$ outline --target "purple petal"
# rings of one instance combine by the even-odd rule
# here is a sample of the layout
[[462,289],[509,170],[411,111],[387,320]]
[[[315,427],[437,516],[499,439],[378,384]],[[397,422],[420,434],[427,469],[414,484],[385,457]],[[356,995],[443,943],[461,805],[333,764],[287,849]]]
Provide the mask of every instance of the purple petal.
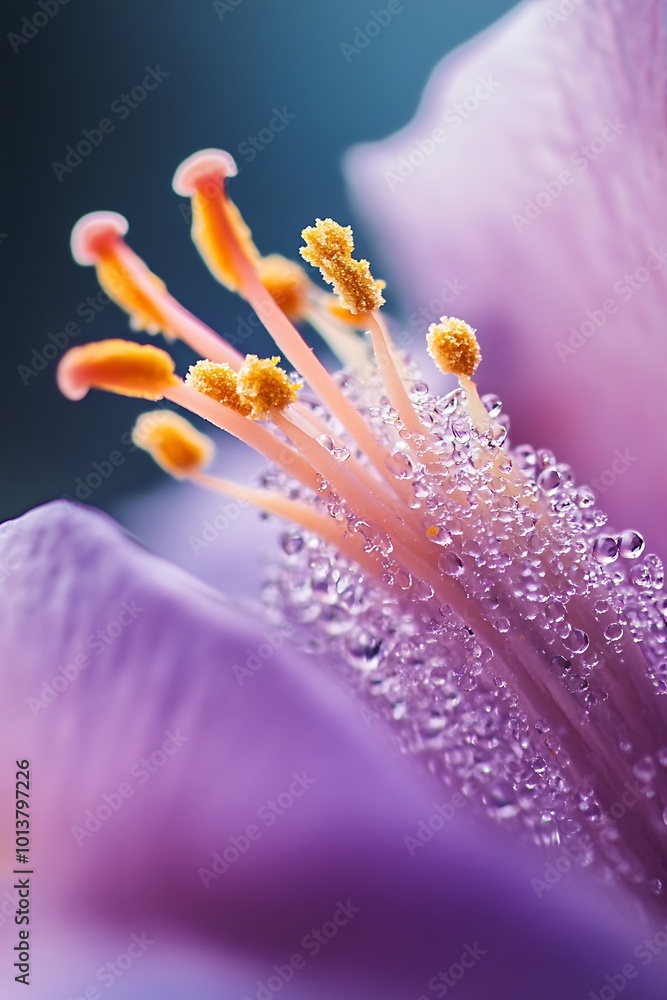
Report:
[[382,142],[358,147],[348,156],[347,173],[358,207],[371,223],[413,314],[409,324],[419,351],[426,323],[442,313],[460,315],[479,328],[485,362],[479,372],[482,389],[500,394],[513,421],[513,439],[557,449],[560,459],[573,462],[581,479],[593,480],[618,528],[633,526],[646,532],[648,544],[666,554],[658,496],[667,490],[667,466],[655,458],[665,420],[664,372],[667,348],[662,326],[667,303],[667,256],[664,183],[667,4],[650,0],[638,11],[622,0],[587,0],[582,4],[549,2],[523,3],[496,27],[443,61],[435,71],[411,125]]
[[[110,944],[143,929],[156,940],[206,944],[222,961],[231,953],[249,964],[247,996],[298,953],[303,959],[294,987],[317,997],[394,998],[429,993],[428,981],[466,955],[477,957],[459,987],[459,996],[559,1000],[601,988],[631,956],[647,929],[629,925],[592,896],[580,873],[569,871],[539,898],[530,879],[544,877],[544,858],[514,848],[473,828],[460,813],[439,824],[436,804],[448,804],[448,794],[392,755],[376,733],[366,728],[353,701],[332,684],[318,662],[305,663],[265,626],[245,620],[215,593],[137,547],[105,517],[60,502],[33,512],[0,531],[0,562],[2,566],[3,760],[31,758],[34,838],[30,852],[40,891],[35,895],[36,929],[81,920]],[[658,958],[633,986],[637,997],[662,997]],[[438,830],[423,848],[408,850],[405,839],[429,819]],[[13,789],[2,783],[2,816],[9,816]],[[238,680],[250,652],[256,651],[258,669]],[[81,954],[64,978],[79,988]]]

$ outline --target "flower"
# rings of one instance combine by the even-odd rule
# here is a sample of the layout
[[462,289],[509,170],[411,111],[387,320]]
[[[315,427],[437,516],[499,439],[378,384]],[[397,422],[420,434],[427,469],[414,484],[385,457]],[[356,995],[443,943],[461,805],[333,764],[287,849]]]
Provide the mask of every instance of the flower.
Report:
[[[139,547],[105,515],[58,500],[0,528],[0,565],[3,573],[2,676],[5,844],[0,919],[6,958],[20,942],[13,914],[19,904],[14,843],[14,759],[29,758],[31,994],[38,1000],[115,995],[127,1000],[270,998],[286,983],[293,997],[399,998],[431,994],[431,979],[442,988],[450,971],[461,995],[554,1000],[603,985],[650,932],[629,926],[581,888],[569,872],[539,899],[530,881],[545,874],[545,858],[503,844],[469,823],[463,806],[389,751],[376,726],[368,727],[353,700],[329,675],[289,647],[286,632],[246,619],[220,595]],[[658,961],[641,975],[639,997],[657,1000],[663,995]],[[431,838],[411,854],[404,838],[417,835],[422,823]],[[252,653],[260,666],[239,682]],[[5,978],[22,973],[5,966]]]
[[499,392],[512,415],[517,440],[536,440],[568,456],[584,480],[591,482],[615,523],[641,523],[651,546],[664,558],[667,553],[660,506],[654,500],[667,489],[667,470],[656,458],[664,419],[663,322],[667,293],[663,181],[666,151],[664,120],[667,22],[665,2],[650,0],[638,11],[623,0],[522,2],[493,28],[445,59],[435,70],[411,124],[383,141],[357,146],[347,157],[347,176],[358,211],[375,232],[387,266],[405,299],[414,341],[424,324],[451,308],[485,331],[486,366],[481,377],[483,387]]
[[[206,150],[188,159],[175,174],[175,189],[193,198],[193,239],[215,278],[251,303],[296,373],[284,369],[281,356],[244,358],[181,306],[125,243],[126,221],[106,212],[85,217],[75,228],[72,244],[77,260],[96,265],[100,279],[137,327],[181,338],[204,357],[180,380],[168,351],[118,340],[75,348],[59,364],[59,385],[74,400],[93,387],[175,404],[250,445],[272,463],[259,487],[247,488],[203,470],[212,460],[212,446],[190,423],[166,407],[141,416],[133,439],[172,474],[291,522],[264,594],[268,623],[310,656],[311,683],[327,687],[334,672],[356,691],[364,716],[392,733],[401,754],[425,765],[416,785],[438,780],[452,798],[402,837],[402,849],[414,860],[461,807],[505,829],[531,849],[547,846],[549,856],[591,869],[627,910],[631,889],[644,915],[664,915],[667,783],[665,617],[662,566],[636,531],[610,532],[590,490],[576,486],[571,470],[547,451],[508,445],[508,421],[496,396],[480,396],[473,378],[482,357],[474,328],[446,315],[428,329],[428,348],[438,367],[457,376],[460,387],[444,397],[433,393],[395,345],[380,311],[384,283],[373,278],[368,261],[356,261],[351,230],[327,219],[303,230],[303,256],[333,285],[338,301],[315,288],[304,295],[302,320],[315,320],[350,365],[332,376],[321,364],[282,308],[274,276],[264,285],[261,255],[226,188],[234,163],[223,151]],[[211,800],[175,841],[181,848],[220,820],[216,805],[227,787],[217,774],[220,730],[214,687],[188,680],[195,671],[226,663],[224,704],[246,736],[237,749],[262,771],[255,755],[245,748],[268,717],[301,736],[314,730],[283,707],[277,671],[259,701],[245,707],[228,694],[232,675],[239,688],[254,682],[262,646],[242,664],[229,661],[238,641],[206,642],[222,628],[201,591],[186,608],[196,616],[206,603],[206,624],[199,642],[181,621],[177,603],[160,601],[145,622],[166,632],[148,658],[164,679],[145,683],[147,694],[179,707],[186,691],[187,718],[199,721],[188,696],[205,709],[202,733],[213,762]],[[381,784],[365,789],[346,766],[354,804],[335,829],[315,828],[324,842],[340,844],[351,819],[362,834],[351,853],[370,843],[378,852],[363,876],[401,877],[381,843],[395,825]],[[373,947],[352,956],[365,993],[422,989],[424,948],[441,936],[429,904],[423,909],[429,923],[400,928],[401,956],[389,975],[377,968]],[[263,835],[254,824],[197,871],[207,890]],[[117,913],[126,900],[110,853],[94,899]],[[167,837],[155,872],[149,864],[148,914],[159,872],[181,870]],[[336,899],[331,938],[358,913],[350,897]],[[305,830],[287,853],[302,866],[318,837]],[[576,962],[538,990],[571,991],[557,977],[583,984]],[[528,966],[507,995],[534,994]],[[287,796],[291,804],[310,783],[295,769]],[[326,863],[318,878],[308,871],[307,893],[338,872]],[[546,875],[529,879],[530,891],[539,899],[552,883]],[[102,559],[83,557],[86,593]],[[115,632],[140,613],[124,599]],[[174,898],[209,911],[175,880]],[[111,695],[109,717],[125,722],[125,708]],[[479,883],[464,890],[479,920]],[[93,831],[79,825],[71,833],[81,847]],[[59,586],[54,595],[59,608],[74,599]],[[146,827],[156,835],[163,819],[159,808]],[[374,916],[372,939],[389,940]],[[126,650],[135,671],[145,654]],[[354,327],[367,328],[372,355]],[[120,801],[104,799],[108,819]],[[416,964],[409,956],[412,937],[418,942]],[[408,879],[424,905],[423,885]],[[298,911],[298,901],[284,922],[290,927]],[[475,940],[469,960],[486,949]],[[241,802],[249,792],[239,771]],[[164,736],[175,755],[174,731]],[[69,539],[60,524],[52,537]],[[59,550],[50,565],[65,565]],[[212,918],[226,919],[212,903]],[[335,739],[325,752],[335,758]]]

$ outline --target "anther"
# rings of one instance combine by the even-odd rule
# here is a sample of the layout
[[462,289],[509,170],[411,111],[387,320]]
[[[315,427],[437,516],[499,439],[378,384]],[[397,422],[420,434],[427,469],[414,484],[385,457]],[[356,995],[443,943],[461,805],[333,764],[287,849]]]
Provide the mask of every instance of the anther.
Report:
[[92,387],[123,395],[137,397],[155,401],[162,398],[170,387],[179,382],[174,373],[174,361],[167,352],[151,345],[142,345],[119,339],[112,339],[73,348],[66,353],[58,366],[57,375],[58,386],[66,397],[73,400],[82,399]]
[[366,260],[355,260],[352,256],[354,241],[351,227],[344,227],[330,218],[323,220],[317,218],[315,226],[304,229],[301,234],[307,246],[300,248],[302,258],[319,268],[325,281],[333,286],[344,307],[352,314],[367,313],[379,308],[385,301],[381,293],[386,283],[374,279],[370,271],[370,263]]
[[156,410],[142,414],[138,419],[132,432],[132,440],[139,447],[148,452],[158,465],[168,473],[177,478],[184,478],[198,472],[208,464],[213,456],[214,450],[213,442],[205,435],[199,432],[188,420],[170,410]]

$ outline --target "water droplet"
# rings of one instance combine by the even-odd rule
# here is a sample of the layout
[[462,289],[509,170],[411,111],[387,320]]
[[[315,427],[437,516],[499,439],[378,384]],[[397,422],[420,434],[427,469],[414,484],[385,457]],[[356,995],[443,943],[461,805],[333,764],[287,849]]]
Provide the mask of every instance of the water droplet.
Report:
[[545,608],[545,615],[548,621],[553,624],[564,620],[566,613],[565,608],[561,602],[557,601],[550,601]]
[[288,555],[294,555],[300,552],[304,548],[305,542],[303,536],[297,532],[285,532],[281,537],[281,546],[284,552]]
[[590,644],[589,636],[585,631],[574,628],[564,642],[573,653],[584,653]]
[[605,638],[610,641],[619,641],[623,636],[623,628],[618,622],[611,623],[605,630],[604,633]]
[[490,417],[494,419],[498,417],[502,410],[502,403],[499,397],[493,394],[486,394],[482,397],[482,401]]
[[547,495],[552,495],[557,492],[561,484],[562,479],[561,474],[556,468],[547,468],[538,475],[537,483],[538,487]]
[[427,531],[427,536],[430,541],[441,546],[445,547],[451,544],[453,537],[451,533],[446,529],[440,526],[433,526]]
[[405,454],[399,451],[387,457],[385,463],[387,470],[396,478],[402,480],[413,478],[414,472],[413,465],[411,459]]
[[643,554],[645,547],[645,542],[643,536],[634,531],[630,530],[624,532],[620,535],[618,540],[619,546],[619,552],[622,557],[628,559],[635,559]]
[[493,626],[499,633],[503,634],[508,632],[510,628],[510,623],[506,617],[500,617],[494,621]]
[[604,565],[613,563],[618,558],[618,545],[616,539],[610,536],[599,536],[596,540],[593,546],[593,554],[597,561]]
[[444,552],[439,559],[439,566],[442,572],[446,575],[457,577],[463,573],[464,566],[462,561],[456,552]]
[[549,664],[549,673],[557,677],[564,677],[570,669],[571,665],[571,661],[560,655],[552,657]]

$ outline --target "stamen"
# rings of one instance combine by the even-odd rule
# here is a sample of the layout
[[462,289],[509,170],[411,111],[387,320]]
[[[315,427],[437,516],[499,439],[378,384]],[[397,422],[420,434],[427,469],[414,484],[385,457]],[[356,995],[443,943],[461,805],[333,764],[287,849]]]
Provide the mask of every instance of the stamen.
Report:
[[112,212],[94,212],[82,217],[74,226],[71,237],[71,248],[74,259],[82,265],[95,265],[100,285],[113,301],[129,315],[131,328],[154,334],[161,332],[168,338],[178,337],[191,347],[197,354],[235,365],[240,363],[241,355],[215,332],[200,321],[167,292],[166,286],[127,245],[123,238],[128,230],[127,220],[120,214]]
[[[235,204],[227,197],[224,180],[237,174],[234,158],[224,150],[206,149],[193,154],[180,164],[174,176],[172,186],[177,194],[191,197],[192,211],[192,238],[204,261],[215,278],[232,291],[238,291],[242,283],[243,274],[242,261],[251,261],[256,264],[260,260],[260,255],[252,240],[251,232]],[[230,228],[234,237],[233,241],[226,238]]]
[[260,259],[257,263],[257,273],[262,283],[269,293],[289,319],[296,322],[308,319],[309,307],[309,294],[311,285],[303,269],[297,264],[277,254],[272,254]]
[[452,317],[442,317],[438,324],[430,324],[427,335],[427,351],[443,373],[456,375],[462,387],[466,392],[470,414],[479,431],[485,431],[489,429],[491,422],[487,411],[480,399],[476,386],[472,378],[482,359],[481,353],[474,329],[462,320]]
[[156,401],[164,397],[166,391],[178,381],[174,373],[174,362],[168,353],[151,345],[141,345],[119,339],[113,339],[72,348],[62,358],[57,371],[58,386],[65,396],[72,400],[81,400],[92,387],[125,395]]
[[385,300],[380,292],[385,286],[384,282],[373,279],[368,260],[355,260],[352,256],[354,241],[351,227],[344,227],[329,218],[324,220],[317,219],[314,227],[306,227],[301,234],[307,245],[299,250],[303,258],[313,265],[319,268],[325,281],[333,286],[344,307],[353,314],[368,313],[381,307]]
[[254,355],[248,355],[238,372],[238,390],[244,404],[248,405],[250,414],[253,419],[264,419],[276,411],[281,411],[297,400],[297,390],[302,386],[292,382],[286,372],[278,367],[279,357],[275,356],[269,359],[261,359]]
[[318,536],[344,554],[363,569],[381,579],[383,570],[381,559],[376,554],[364,552],[363,537],[348,533],[344,524],[327,514],[322,513],[303,502],[287,499],[278,491],[249,489],[233,482],[198,472],[191,477],[192,481],[211,490],[252,505],[265,513],[277,516]]
[[195,429],[191,423],[180,415],[168,410],[157,410],[142,414],[138,419],[132,433],[132,439],[137,446],[148,452],[158,465],[171,475],[177,478],[189,477],[198,472],[209,463],[213,456],[214,450],[213,442],[206,436]]
[[238,389],[238,377],[228,364],[221,364],[207,360],[201,360],[189,368],[186,378],[186,383],[193,386],[196,390],[224,405],[244,416],[250,415],[253,406],[240,396]]

